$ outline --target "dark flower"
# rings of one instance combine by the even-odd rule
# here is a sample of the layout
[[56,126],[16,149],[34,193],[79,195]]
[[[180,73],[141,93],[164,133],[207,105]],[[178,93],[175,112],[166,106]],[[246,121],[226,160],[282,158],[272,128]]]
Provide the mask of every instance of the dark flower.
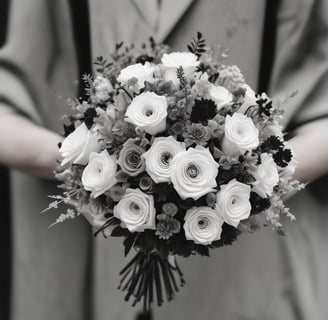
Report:
[[133,177],[134,177],[138,175],[145,170],[145,162],[143,158],[141,157],[145,150],[141,147],[135,143],[135,139],[130,138],[124,143],[123,148],[120,152],[118,163],[121,167],[122,171]]
[[168,215],[172,217],[178,212],[178,208],[177,207],[174,203],[169,202],[164,204],[163,203],[162,209],[164,214]]
[[66,137],[75,130],[75,127],[73,123],[72,123],[68,125],[63,124],[65,125],[63,125],[64,129],[64,137]]
[[177,119],[180,114],[179,109],[177,108],[173,108],[169,110],[168,114],[168,118],[173,121],[177,120]]
[[142,177],[141,177],[139,181],[139,186],[142,191],[146,192],[152,190],[153,184],[153,182],[151,178],[147,175],[146,175]]
[[150,63],[154,61],[154,58],[150,56],[148,56],[147,54],[144,54],[140,55],[138,58],[137,56],[136,63],[140,63],[144,65],[147,61],[148,62]]
[[180,230],[180,222],[172,217],[168,215],[164,214],[161,214],[157,216],[158,222],[156,228],[156,232],[155,234],[161,239],[168,240],[174,233],[178,233]]
[[94,118],[97,117],[97,113],[95,109],[93,108],[87,108],[85,112],[84,113],[84,121],[88,129],[90,129],[94,123]]
[[272,101],[267,98],[265,94],[260,95],[262,96],[258,95],[257,96],[258,100],[256,100],[257,105],[258,103],[259,109],[258,111],[260,116],[264,115],[269,117],[272,112],[273,108]]
[[206,145],[208,140],[211,138],[211,134],[209,128],[197,123],[192,123],[192,125],[188,126],[187,127],[187,131],[182,135],[184,136],[186,145],[189,146],[195,143],[199,145],[204,146]]
[[195,100],[195,104],[192,110],[191,116],[190,120],[195,123],[205,122],[208,120],[212,119],[216,116],[217,110],[217,108],[215,102],[211,100],[206,99],[203,99],[199,100]]
[[173,95],[175,88],[174,83],[173,85],[172,81],[167,81],[163,82],[158,85],[157,94],[160,95]]
[[270,207],[271,203],[270,199],[268,198],[264,198],[260,197],[257,193],[253,192],[251,192],[250,195],[250,201],[252,209],[251,210],[251,214],[257,214],[266,210]]
[[293,156],[291,150],[289,149],[281,149],[273,155],[273,158],[277,165],[281,166],[279,167],[284,167],[288,166],[288,163],[292,160]]
[[269,137],[262,143],[261,147],[260,147],[262,152],[269,152],[272,150],[278,150],[282,148],[283,147],[283,143],[279,137],[273,135]]
[[174,136],[176,136],[182,133],[182,132],[184,128],[184,123],[180,122],[175,122],[169,129],[170,134]]

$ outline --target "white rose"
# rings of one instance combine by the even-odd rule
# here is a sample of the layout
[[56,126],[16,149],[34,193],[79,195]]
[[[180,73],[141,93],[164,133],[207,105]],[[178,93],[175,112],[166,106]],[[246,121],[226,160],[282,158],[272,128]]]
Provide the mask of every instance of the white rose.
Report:
[[181,152],[185,151],[185,147],[184,143],[178,142],[171,136],[167,137],[155,138],[153,143],[150,149],[145,153],[141,156],[145,159],[146,165],[146,171],[155,182],[156,183],[171,182],[171,165],[172,161],[177,154]]
[[162,58],[161,61],[165,72],[164,77],[166,81],[172,81],[177,87],[179,84],[179,80],[176,74],[177,70],[181,65],[187,78],[193,78],[196,68],[199,64],[198,57],[194,54],[190,52],[173,52],[169,54],[165,53]]
[[271,155],[267,153],[263,153],[261,156],[261,164],[258,165],[257,170],[253,175],[256,180],[253,184],[253,190],[260,196],[264,198],[267,196],[271,196],[273,192],[273,188],[278,184],[279,180],[279,176],[278,172],[277,167]]
[[106,150],[99,153],[92,152],[90,155],[88,164],[83,171],[81,180],[84,187],[87,191],[91,191],[91,196],[95,198],[102,194],[109,189],[115,184],[117,183],[116,176],[117,167],[116,160],[114,156],[110,156]]
[[114,216],[121,220],[122,226],[126,228],[131,232],[141,232],[147,229],[156,229],[155,222],[155,217],[156,213],[154,205],[154,201],[153,196],[144,193],[138,189],[127,189],[127,190],[124,196],[120,201],[114,208]]
[[63,141],[60,149],[60,153],[63,158],[61,165],[63,166],[69,163],[79,164],[84,165],[88,163],[89,156],[91,152],[96,152],[100,151],[99,135],[95,132],[88,129],[84,122],[70,134]]
[[209,150],[198,145],[196,148],[190,148],[186,151],[178,153],[173,159],[171,163],[171,180],[177,192],[182,199],[191,198],[195,200],[210,192],[214,192],[217,185],[216,180],[219,165],[214,159]]
[[166,96],[160,96],[152,92],[146,92],[137,96],[133,99],[131,103],[128,107],[126,113],[126,121],[131,123],[140,128],[145,130],[148,134],[155,135],[166,130],[167,106]]
[[233,98],[232,94],[225,88],[221,86],[219,86],[211,85],[209,89],[209,95],[211,99],[215,102],[217,106],[217,110],[218,110],[225,105],[231,102],[232,102]]
[[117,80],[121,83],[123,84],[127,83],[130,79],[135,78],[139,81],[138,82],[139,89],[143,89],[145,85],[144,84],[145,81],[152,82],[154,81],[153,75],[155,68],[148,62],[147,61],[144,65],[140,63],[134,64],[127,67],[121,70],[119,75],[118,76]]
[[212,242],[221,239],[222,226],[224,222],[222,217],[219,212],[209,207],[204,206],[202,207],[194,207],[188,210],[184,218],[185,222],[183,226],[184,227],[186,239],[194,241],[196,244],[207,245],[211,244]]
[[227,184],[221,185],[216,197],[217,199],[216,203],[217,209],[221,210],[224,221],[228,224],[237,227],[240,221],[248,218],[250,214],[251,210],[250,197],[250,186],[239,182],[235,179],[233,179]]
[[256,148],[259,144],[259,132],[253,123],[252,119],[240,113],[234,113],[232,116],[228,115],[226,116],[225,125],[225,134],[222,143],[222,148],[223,152],[229,155],[234,156]]
[[103,101],[104,100],[108,99],[108,97],[109,93],[113,91],[113,87],[110,81],[102,76],[97,76],[97,77],[94,81],[95,94],[96,98]]

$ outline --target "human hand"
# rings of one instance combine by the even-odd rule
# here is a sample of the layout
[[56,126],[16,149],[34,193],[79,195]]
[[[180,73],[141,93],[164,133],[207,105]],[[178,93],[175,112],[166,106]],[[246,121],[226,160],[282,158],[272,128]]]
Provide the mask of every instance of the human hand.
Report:
[[62,141],[62,137],[56,133],[37,125],[27,118],[19,114],[9,107],[5,105],[0,105],[0,163],[12,168],[22,171],[28,174],[47,179],[54,180],[54,170],[60,158],[58,143]]
[[328,118],[318,120],[304,125],[298,128],[295,132],[295,136],[287,142],[293,151],[297,165],[294,175],[294,178],[304,183],[310,182],[328,173],[328,144],[325,142],[328,138],[327,130],[328,126]]

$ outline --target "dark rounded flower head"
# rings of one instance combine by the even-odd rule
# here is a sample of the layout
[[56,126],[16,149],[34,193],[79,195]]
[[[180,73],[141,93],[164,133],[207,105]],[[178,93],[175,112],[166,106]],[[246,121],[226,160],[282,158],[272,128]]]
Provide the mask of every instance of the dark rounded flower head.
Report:
[[85,112],[84,113],[84,121],[88,129],[90,129],[92,126],[94,122],[94,119],[97,115],[97,113],[95,109],[93,108],[87,108]]
[[199,100],[195,100],[195,104],[192,110],[190,121],[196,123],[201,123],[214,118],[215,117],[217,112],[217,108],[215,102],[211,100],[205,99],[201,99]]
[[273,155],[274,160],[278,166],[279,165],[281,167],[287,167],[289,162],[292,160],[293,156],[293,155],[290,149],[286,148],[287,149],[281,149]]
[[169,131],[171,135],[176,136],[182,133],[183,129],[184,131],[185,124],[181,122],[175,122],[169,129]]
[[153,186],[153,182],[151,178],[147,175],[144,175],[144,176],[140,178],[139,182],[139,186],[142,191],[147,192],[147,191],[151,191]]
[[252,209],[251,210],[251,214],[257,214],[266,210],[270,207],[271,203],[270,199],[268,198],[264,198],[260,197],[257,193],[253,192],[251,192],[250,195],[250,201]]
[[147,54],[143,54],[141,55],[136,59],[136,63],[140,63],[144,65],[147,62],[151,63],[152,61],[153,63],[154,59],[153,57],[147,55]]
[[260,147],[262,152],[269,152],[272,150],[278,150],[282,149],[284,145],[280,137],[272,135],[266,139],[262,144]]
[[191,145],[195,143],[199,145],[204,146],[206,145],[208,140],[211,138],[211,134],[209,128],[198,123],[192,123],[191,126],[187,126],[187,130],[183,135],[185,139],[185,142],[187,146]]
[[178,208],[177,207],[174,203],[168,202],[164,204],[163,203],[162,209],[164,214],[166,214],[172,217],[178,212]]
[[167,240],[168,239],[175,233],[179,233],[181,226],[179,221],[167,215],[163,214],[162,214],[158,216],[157,215],[158,222],[156,228],[156,232],[155,234],[161,239]]

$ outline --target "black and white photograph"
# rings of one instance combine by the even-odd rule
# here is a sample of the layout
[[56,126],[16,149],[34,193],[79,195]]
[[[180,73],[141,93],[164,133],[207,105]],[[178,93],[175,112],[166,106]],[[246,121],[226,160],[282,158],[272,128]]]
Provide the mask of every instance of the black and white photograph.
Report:
[[0,320],[328,320],[328,0],[0,0]]

